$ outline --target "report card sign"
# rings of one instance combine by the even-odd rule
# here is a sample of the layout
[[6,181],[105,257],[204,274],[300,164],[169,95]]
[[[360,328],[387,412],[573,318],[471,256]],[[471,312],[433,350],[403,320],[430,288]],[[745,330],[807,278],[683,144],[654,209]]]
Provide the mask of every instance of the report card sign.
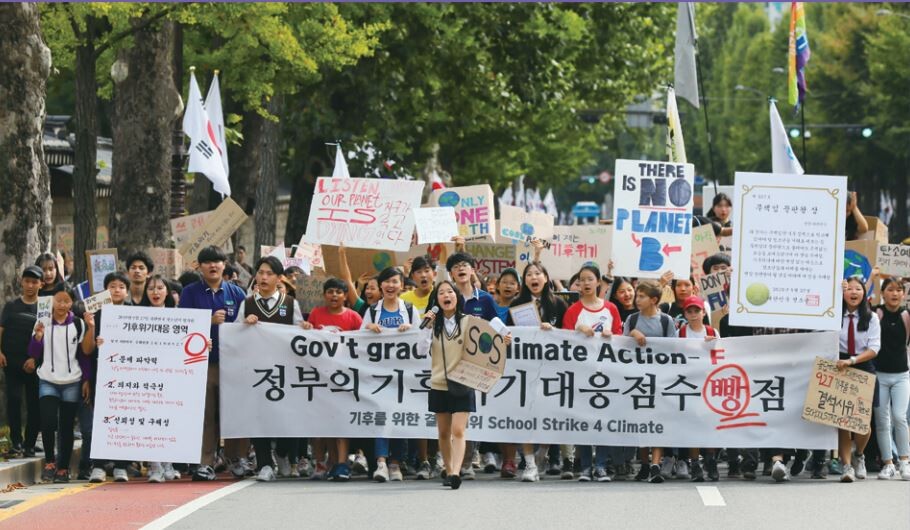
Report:
[[614,233],[612,243],[615,275],[645,278],[657,278],[670,269],[676,278],[686,278],[690,276],[694,165],[651,161],[616,160],[614,201]]
[[342,178],[320,177],[317,181],[310,211],[307,233],[304,238],[307,242],[334,245],[343,243],[346,247],[408,251],[414,229],[414,217],[411,211],[419,207],[424,183],[420,181],[356,178]]

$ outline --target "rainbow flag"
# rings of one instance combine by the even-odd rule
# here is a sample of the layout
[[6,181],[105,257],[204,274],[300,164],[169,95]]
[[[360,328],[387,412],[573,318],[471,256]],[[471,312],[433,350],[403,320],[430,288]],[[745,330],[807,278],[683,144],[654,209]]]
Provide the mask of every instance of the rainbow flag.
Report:
[[805,12],[802,2],[791,2],[791,9],[788,58],[788,103],[794,107],[794,111],[798,110],[800,105],[804,101],[807,88],[805,74],[805,67],[810,58],[810,51],[806,27]]

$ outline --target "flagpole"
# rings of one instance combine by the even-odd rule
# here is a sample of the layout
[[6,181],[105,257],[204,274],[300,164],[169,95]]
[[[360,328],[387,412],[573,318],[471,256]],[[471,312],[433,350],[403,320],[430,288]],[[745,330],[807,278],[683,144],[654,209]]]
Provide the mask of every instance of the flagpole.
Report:
[[808,161],[806,151],[806,131],[804,110],[805,108],[805,100],[800,107],[801,121],[802,152],[803,160],[803,168],[806,173],[808,173]]
[[[718,193],[717,186],[717,182],[718,178],[715,167],[712,141],[707,107],[708,105],[703,86],[701,67],[701,61],[696,60],[696,66],[697,82],[704,115],[709,156],[709,160],[711,169],[712,179],[715,195]],[[696,53],[698,50],[697,39],[695,43]]]

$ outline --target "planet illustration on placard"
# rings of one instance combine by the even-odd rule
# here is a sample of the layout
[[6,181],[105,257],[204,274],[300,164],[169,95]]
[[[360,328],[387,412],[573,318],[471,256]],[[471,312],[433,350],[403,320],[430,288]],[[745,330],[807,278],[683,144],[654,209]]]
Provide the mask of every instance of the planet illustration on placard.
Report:
[[534,227],[532,224],[528,223],[522,223],[520,227],[520,230],[522,234],[526,236],[530,236],[534,234]]
[[770,297],[770,291],[767,285],[760,283],[753,283],[746,288],[746,298],[749,303],[755,306],[760,306],[766,303]]
[[381,271],[388,267],[392,266],[392,260],[391,255],[385,252],[378,252],[373,256],[372,261],[373,266],[377,271]]
[[440,195],[438,202],[439,206],[448,207],[457,207],[460,201],[460,197],[456,192],[452,191],[447,191]]
[[854,250],[846,249],[844,255],[844,279],[856,276],[861,276],[865,282],[871,276],[872,270],[871,264],[866,256]]
[[482,353],[488,353],[492,350],[493,344],[493,339],[491,335],[487,333],[482,333],[478,340],[478,345]]

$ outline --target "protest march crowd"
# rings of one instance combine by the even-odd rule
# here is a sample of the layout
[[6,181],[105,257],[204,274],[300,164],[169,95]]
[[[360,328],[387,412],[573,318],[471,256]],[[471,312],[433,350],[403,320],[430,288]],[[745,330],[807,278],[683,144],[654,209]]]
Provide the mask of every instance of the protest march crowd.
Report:
[[[868,280],[850,276],[842,283],[843,309],[838,369],[854,368],[877,373],[874,427],[866,436],[839,429],[837,451],[794,447],[755,449],[728,447],[637,447],[488,443],[471,435],[468,422],[477,405],[474,389],[448,379],[463,354],[464,317],[473,316],[495,323],[507,345],[512,338],[508,327],[528,324],[510,309],[531,307],[541,330],[562,329],[608,341],[614,336],[627,335],[643,347],[655,336],[690,342],[792,331],[729,325],[729,314],[713,325],[694,276],[731,272],[731,257],[724,251],[708,256],[690,278],[664,273],[658,281],[612,275],[613,262],[587,262],[569,278],[553,278],[539,259],[546,242],[531,240],[533,256],[521,267],[482,277],[461,236],[454,237],[454,251],[439,265],[428,254],[411,258],[401,267],[387,267],[375,274],[353,279],[344,245],[338,247],[339,274],[323,282],[323,305],[302,308],[296,299],[297,278],[306,272],[269,254],[250,266],[240,245],[230,258],[218,246],[207,246],[198,253],[196,266],[175,278],[162,275],[146,252],[134,252],[123,261],[124,269],[106,274],[103,283],[113,305],[203,309],[211,312],[210,356],[207,375],[201,453],[199,463],[111,461],[91,456],[93,411],[104,309],[89,313],[53,254],[42,254],[21,272],[21,296],[5,302],[0,323],[0,364],[4,365],[12,458],[33,457],[43,449],[46,463],[42,477],[44,481],[69,482],[75,428],[81,430],[82,446],[77,477],[95,482],[140,479],[161,483],[189,473],[193,480],[214,480],[219,471],[270,482],[277,477],[345,481],[360,473],[378,482],[439,478],[453,490],[482,472],[531,483],[546,475],[559,479],[603,482],[630,479],[657,484],[666,480],[719,481],[723,462],[727,479],[754,480],[762,473],[781,483],[804,473],[815,480],[838,474],[842,483],[869,478],[910,480],[908,341],[910,326],[903,279],[874,272]],[[430,376],[427,409],[437,417],[438,440],[290,438],[221,439],[218,399],[233,390],[219,384],[219,327],[236,321],[252,327],[262,322],[335,332],[367,330],[381,335],[428,327]],[[693,226],[710,226],[718,240],[731,234],[733,201],[719,192],[706,215],[693,217]],[[847,205],[847,240],[868,229],[853,195]],[[39,297],[53,297],[48,321],[37,318]],[[874,308],[867,294],[871,285],[877,294]],[[252,280],[241,283],[239,271]]]

